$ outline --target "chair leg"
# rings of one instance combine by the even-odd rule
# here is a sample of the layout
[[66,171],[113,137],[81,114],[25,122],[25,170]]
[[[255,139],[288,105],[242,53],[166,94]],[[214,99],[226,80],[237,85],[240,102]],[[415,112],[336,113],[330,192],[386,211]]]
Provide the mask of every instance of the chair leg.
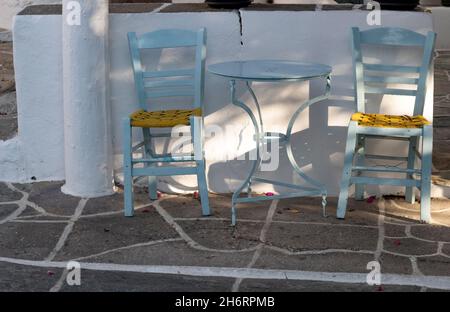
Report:
[[202,210],[202,215],[204,216],[208,216],[212,213],[210,213],[209,202],[208,193],[207,182],[205,172],[205,162],[204,160],[202,161],[197,161],[197,178],[199,191],[200,195]]
[[123,123],[123,164],[124,186],[124,215],[128,217],[132,217],[134,212],[133,203],[133,189],[132,166],[132,129],[129,118],[124,118]]
[[207,183],[205,169],[205,163],[203,151],[203,122],[202,117],[196,117],[192,116],[191,119],[191,131],[193,140],[194,156],[196,162],[197,170],[197,178],[203,216],[209,216],[210,212]]
[[[358,135],[357,141],[358,143],[356,160],[356,164],[359,166],[363,166],[365,162],[365,137],[360,135]],[[364,200],[365,185],[363,184],[355,184],[355,199],[358,200]],[[357,174],[360,175],[360,173]]]
[[[408,155],[407,168],[410,169],[414,169],[415,165],[415,152],[417,145],[418,137],[411,137],[409,143],[409,148]],[[415,201],[414,187],[406,187],[405,192],[405,200],[410,203],[413,204]],[[414,175],[410,174],[406,174],[408,179],[412,179]]]
[[[145,157],[152,157],[153,153],[152,152],[152,146],[151,138],[150,129],[146,128],[142,128],[143,132],[144,139],[145,145]],[[156,200],[158,199],[157,192],[157,177],[155,176],[148,176],[148,186],[149,196],[151,200]],[[147,164],[147,166],[155,166],[152,164]]]
[[337,210],[337,218],[341,219],[345,218],[346,209],[348,198],[348,192],[350,184],[350,180],[352,172],[352,167],[353,159],[356,143],[357,133],[356,135],[357,121],[351,121],[349,125],[346,146],[344,158],[344,166],[340,186],[340,191]]
[[420,218],[422,222],[429,223],[431,220],[431,179],[432,157],[432,149],[433,131],[431,125],[427,125],[423,127],[422,154],[421,182],[421,199]]

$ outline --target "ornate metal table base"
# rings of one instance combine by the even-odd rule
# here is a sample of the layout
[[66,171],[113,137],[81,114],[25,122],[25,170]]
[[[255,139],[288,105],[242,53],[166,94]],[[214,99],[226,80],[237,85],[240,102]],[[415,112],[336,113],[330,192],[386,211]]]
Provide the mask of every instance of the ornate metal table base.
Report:
[[[236,225],[236,204],[244,202],[250,202],[288,198],[309,196],[322,195],[322,212],[324,217],[326,217],[327,191],[323,184],[310,177],[303,172],[295,160],[292,149],[291,140],[292,129],[295,121],[301,112],[313,104],[324,100],[329,97],[331,86],[331,81],[330,76],[327,76],[326,90],[324,94],[304,102],[295,112],[290,119],[287,128],[286,134],[270,132],[264,132],[262,116],[260,106],[256,96],[252,89],[249,81],[246,81],[246,86],[251,95],[257,109],[258,119],[253,113],[251,109],[244,103],[236,98],[235,85],[235,80],[230,80],[230,86],[231,100],[233,104],[243,109],[250,117],[255,129],[256,151],[256,160],[254,160],[250,171],[246,179],[233,194],[232,199],[232,225]],[[262,161],[260,153],[262,144],[266,143],[267,138],[273,138],[275,133],[280,140],[280,143],[284,143],[289,161],[293,168],[300,178],[312,186],[308,187],[300,185],[262,178],[255,176],[255,174],[260,167]],[[251,188],[252,182],[258,182],[282,186],[296,190],[297,191],[269,196],[263,195],[254,197],[251,193]],[[247,197],[240,197],[245,188],[247,191]]]
[[[251,60],[247,61],[234,61],[210,65],[208,69],[211,73],[230,79],[231,102],[241,108],[249,115],[255,129],[256,153],[256,158],[246,179],[232,195],[232,224],[236,225],[236,207],[238,203],[307,196],[322,195],[323,216],[325,212],[327,191],[324,185],[304,173],[297,163],[294,157],[291,144],[291,135],[294,123],[302,111],[313,104],[328,98],[330,93],[331,83],[330,76],[332,69],[327,65],[278,60]],[[262,115],[259,103],[250,83],[254,81],[267,82],[298,81],[308,81],[317,78],[326,78],[326,88],[324,94],[309,100],[300,105],[290,119],[285,133],[264,132]],[[261,168],[261,147],[275,137],[283,143],[290,163],[297,174],[309,186],[303,186],[259,177],[254,174]],[[293,189],[293,192],[286,193],[270,196],[252,196],[251,187],[253,182],[267,183]],[[257,116],[253,113],[251,108],[237,98],[235,88],[236,80],[245,81],[248,90],[256,106]],[[245,188],[248,195],[244,197],[240,197]]]

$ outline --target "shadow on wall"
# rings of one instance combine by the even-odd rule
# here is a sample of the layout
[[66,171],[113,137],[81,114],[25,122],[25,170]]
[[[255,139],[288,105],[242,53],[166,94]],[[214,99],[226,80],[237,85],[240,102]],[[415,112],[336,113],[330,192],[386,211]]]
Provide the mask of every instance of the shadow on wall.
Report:
[[[337,103],[326,100],[315,104],[301,113],[295,123],[291,139],[293,152],[297,163],[304,173],[325,184],[331,193],[335,193],[340,176],[334,167],[342,167],[342,155],[345,145],[341,138],[346,136],[347,130],[345,126],[335,126],[329,124],[329,108]],[[273,131],[286,133],[287,124],[292,114],[306,99],[302,95],[298,101],[293,100],[289,106],[285,105],[287,101],[280,103],[280,96],[269,95],[263,96],[272,88],[283,90],[289,89],[286,83],[270,83],[255,88],[257,97],[259,96],[265,126],[264,131]],[[238,188],[247,177],[251,166],[250,158],[254,159],[255,151],[255,142],[247,139],[246,143],[253,148],[243,153],[239,154],[236,159],[225,161],[219,161],[211,164],[209,170],[210,189],[227,189],[231,192]],[[271,161],[276,162],[273,157],[277,158],[279,165],[272,171],[261,172],[258,176],[285,182],[291,182],[302,185],[306,185],[293,169],[288,159],[283,143],[280,143],[280,148],[272,151],[269,145],[268,150],[271,154],[279,152],[278,156],[274,156],[269,160],[264,162],[267,166]],[[290,190],[283,187],[255,183],[251,188],[257,192],[271,192],[282,193]],[[305,92],[303,83],[289,83],[291,88],[297,85],[297,90],[305,94],[310,94],[310,99],[321,94],[315,94],[317,85],[321,81],[312,81]],[[245,113],[239,109],[241,114],[245,116],[251,129],[250,133],[246,133],[247,137],[252,138],[254,133],[253,126]],[[213,179],[217,171],[223,175],[223,179]],[[353,102],[340,101],[343,106],[353,105]],[[276,114],[280,107],[285,108],[284,114]],[[243,99],[247,95],[241,93]],[[244,102],[248,103],[248,99]]]

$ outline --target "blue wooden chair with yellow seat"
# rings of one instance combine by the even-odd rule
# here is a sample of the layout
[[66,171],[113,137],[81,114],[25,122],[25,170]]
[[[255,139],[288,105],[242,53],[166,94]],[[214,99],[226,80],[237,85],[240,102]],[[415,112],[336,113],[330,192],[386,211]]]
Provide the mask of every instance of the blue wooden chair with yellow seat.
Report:
[[[135,83],[140,109],[123,120],[124,184],[124,216],[133,216],[133,177],[141,176],[148,176],[149,195],[152,200],[157,200],[157,176],[188,175],[197,175],[198,185],[203,216],[210,215],[207,184],[205,173],[205,162],[203,152],[203,121],[202,112],[204,89],[204,80],[206,49],[206,30],[202,28],[197,31],[192,31],[176,29],[167,29],[146,33],[138,37],[135,32],[128,33],[128,38]],[[146,49],[162,49],[190,48],[195,49],[195,68],[167,70],[146,71],[141,57],[142,51]],[[157,154],[153,147],[155,138],[171,137],[171,133],[151,130],[157,128],[162,128],[170,130],[179,125],[190,126],[191,140],[193,147],[192,152],[183,154],[161,153]],[[158,98],[193,98],[193,104],[191,109],[174,109],[158,111],[148,110],[148,103],[151,107],[151,101]],[[133,127],[142,128],[144,141],[133,146],[132,131]],[[142,152],[143,158],[133,158],[133,153]],[[179,163],[187,163],[180,167]],[[135,167],[141,163],[141,167]]]
[[[423,117],[426,90],[432,63],[436,35],[433,31],[425,35],[401,28],[377,28],[361,31],[357,28],[352,28],[352,38],[353,60],[357,112],[352,115],[349,126],[344,158],[344,166],[340,186],[340,191],[337,210],[337,217],[341,219],[345,217],[350,185],[355,184],[355,199],[360,200],[364,199],[365,186],[370,184],[383,185],[405,186],[405,199],[413,204],[415,200],[414,188],[420,189],[420,218],[422,222],[430,222],[431,218],[430,205],[432,154],[432,137],[433,133],[431,123]],[[422,53],[421,63],[416,66],[409,66],[390,64],[377,64],[366,62],[362,50],[363,46],[387,46],[395,48],[401,47],[421,49]],[[413,115],[387,115],[366,113],[366,94],[373,94],[407,96],[415,97]],[[402,157],[395,155],[390,156],[370,154],[366,153],[366,146],[370,138],[408,141],[409,147],[407,156]],[[378,160],[393,160],[405,163],[404,168],[397,166],[366,166],[367,159]],[[366,172],[405,174],[404,178],[394,178],[368,177]],[[420,159],[420,168],[416,168],[416,157]],[[410,85],[408,89],[397,88],[400,85]],[[387,87],[394,83],[397,87]],[[421,150],[419,147],[421,138]]]

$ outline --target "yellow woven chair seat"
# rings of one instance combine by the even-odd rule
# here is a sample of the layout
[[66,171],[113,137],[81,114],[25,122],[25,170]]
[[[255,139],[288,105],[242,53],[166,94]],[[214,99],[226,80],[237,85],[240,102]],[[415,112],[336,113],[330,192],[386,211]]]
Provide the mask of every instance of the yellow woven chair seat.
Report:
[[190,125],[190,116],[201,116],[203,111],[199,108],[195,109],[181,110],[174,110],[152,111],[139,110],[134,112],[130,115],[131,125],[137,127],[149,128],[166,127],[173,127],[177,125]]
[[372,114],[368,114],[359,112],[352,115],[351,120],[357,121],[360,126],[376,127],[391,128],[421,128],[425,125],[431,124],[425,117],[420,115],[416,116],[398,115]]

